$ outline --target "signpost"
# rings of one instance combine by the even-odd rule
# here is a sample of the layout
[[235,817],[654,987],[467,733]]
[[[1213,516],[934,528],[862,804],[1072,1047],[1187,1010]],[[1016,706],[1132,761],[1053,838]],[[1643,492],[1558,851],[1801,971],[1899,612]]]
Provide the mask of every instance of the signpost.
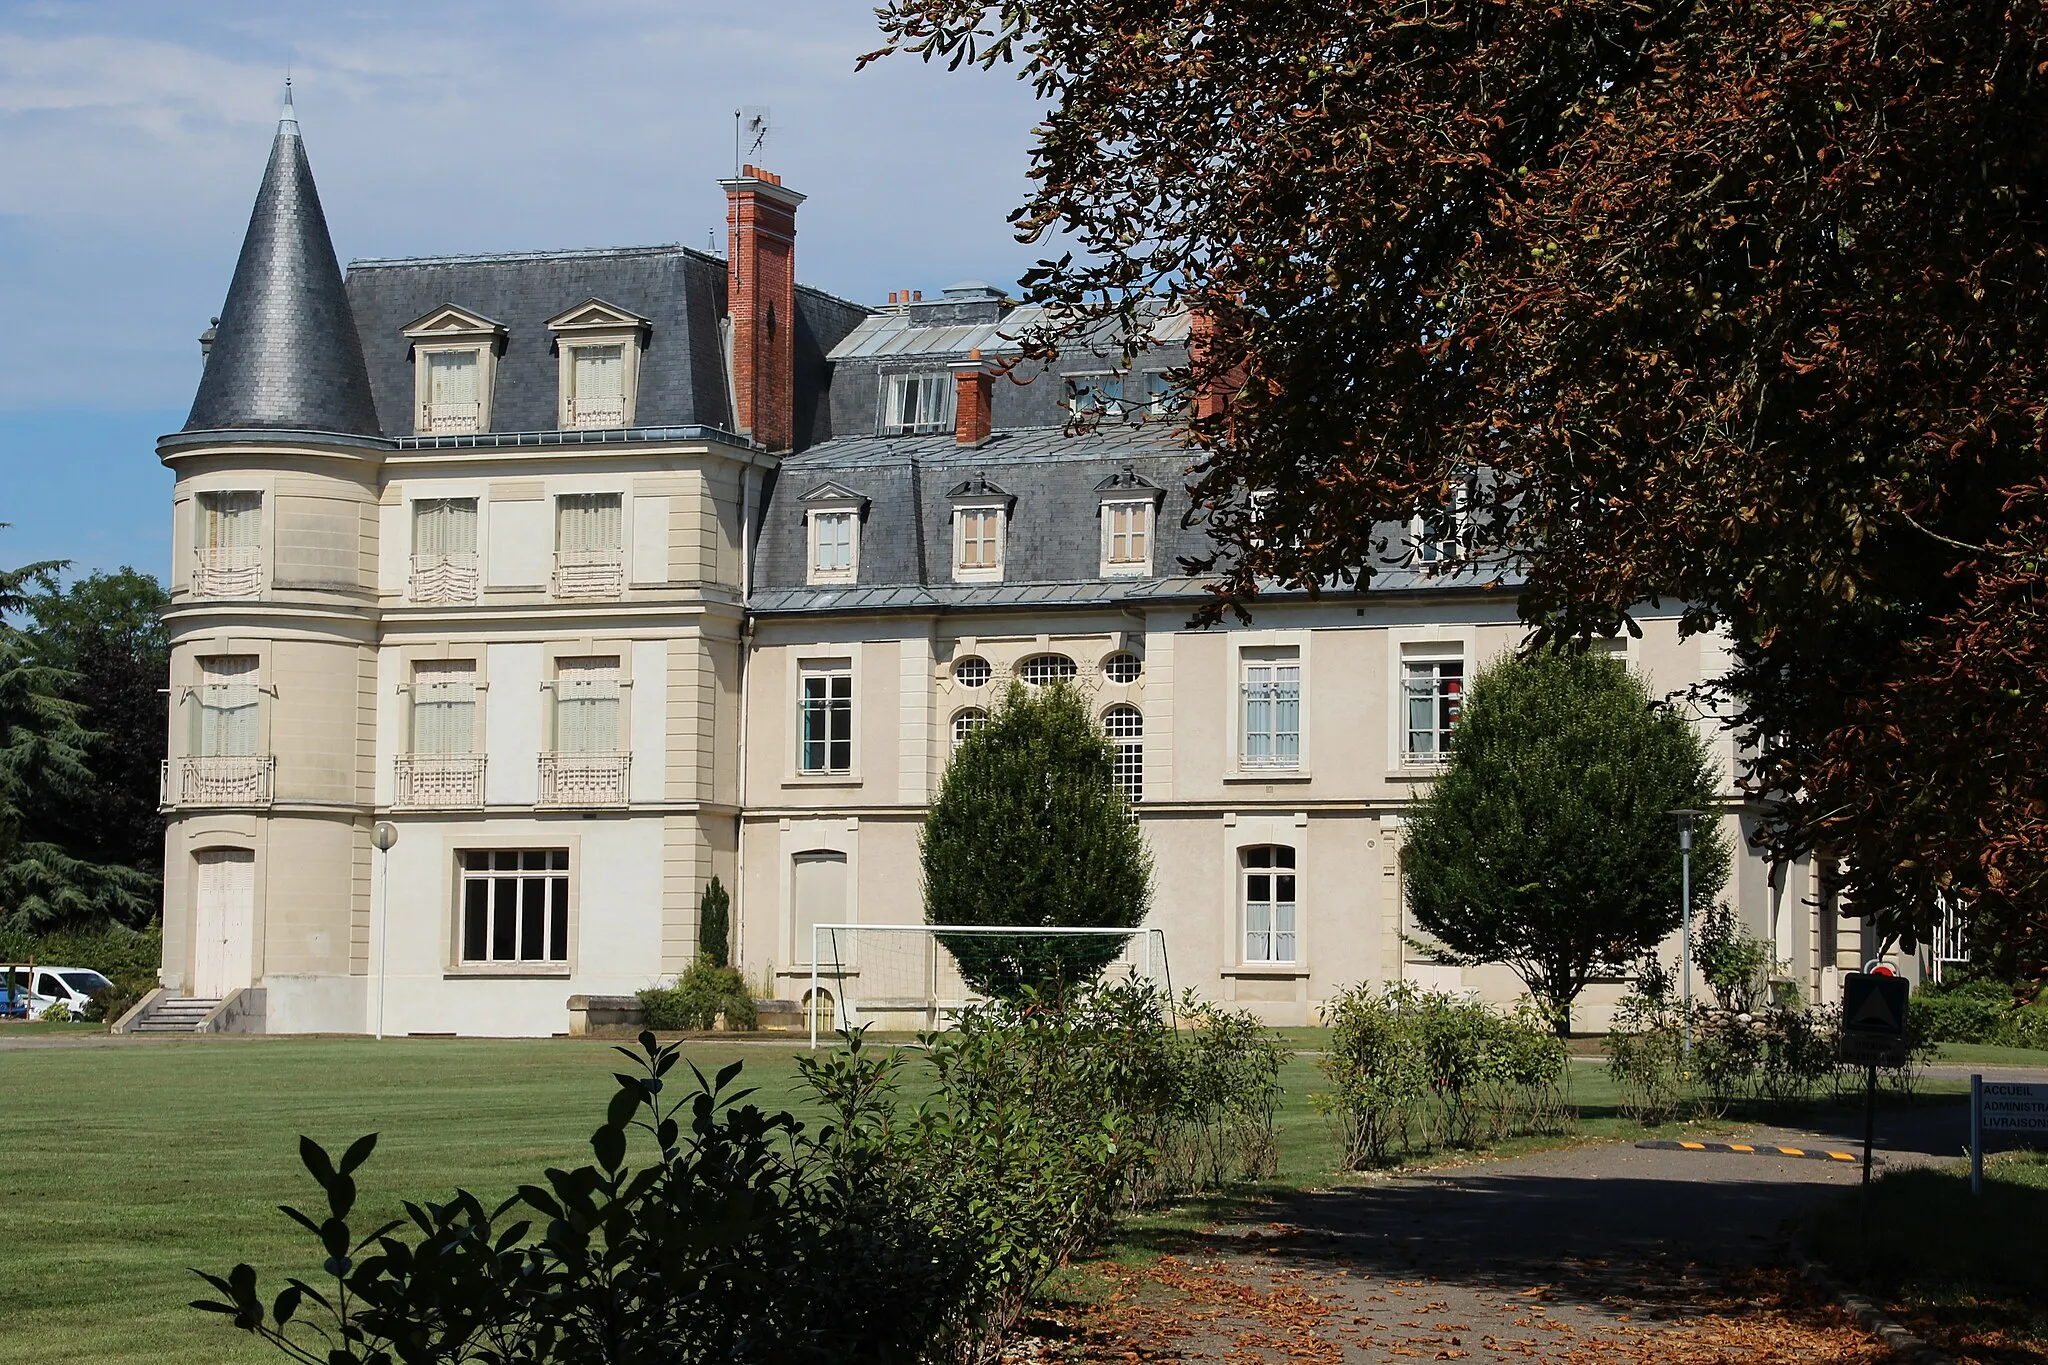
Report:
[[1985,1083],[1981,1074],[1971,1077],[1971,1175],[1973,1195],[1982,1196],[1982,1156],[1983,1134],[1989,1130],[2042,1134],[2048,1132],[2048,1084],[2001,1082]]
[[1903,1066],[1907,1059],[1905,1024],[1910,984],[1890,967],[1878,962],[1867,964],[1865,972],[1847,974],[1842,981],[1842,1028],[1839,1053],[1844,1061],[1866,1066],[1866,1123],[1863,1170],[1865,1232],[1867,1240],[1869,1209],[1868,1190],[1871,1178],[1876,1106],[1876,1082],[1878,1066]]

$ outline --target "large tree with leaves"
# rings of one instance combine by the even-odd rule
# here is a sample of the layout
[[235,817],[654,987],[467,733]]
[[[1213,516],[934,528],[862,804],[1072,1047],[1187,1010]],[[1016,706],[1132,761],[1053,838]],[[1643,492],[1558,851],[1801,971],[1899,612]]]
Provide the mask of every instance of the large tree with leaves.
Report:
[[[1709,809],[1722,787],[1691,724],[1670,709],[1653,707],[1642,682],[1617,661],[1598,653],[1545,651],[1500,662],[1476,676],[1464,699],[1448,769],[1409,813],[1401,868],[1414,918],[1454,962],[1508,965],[1563,1032],[1572,1006],[1590,979],[1608,964],[1627,964],[1653,951],[1680,925],[1684,905],[1675,809]],[[1691,893],[1696,915],[1711,908],[1729,873],[1730,851],[1717,821],[1702,821],[1694,845]]]
[[95,839],[84,836],[101,782],[93,767],[94,750],[106,737],[84,727],[85,705],[71,694],[86,681],[44,655],[36,636],[13,620],[55,590],[56,563],[43,563],[0,573],[0,928],[40,932],[64,929],[100,929],[114,923],[140,923],[153,914],[156,879],[145,871],[97,856],[100,845],[120,840],[112,831]]
[[[2048,755],[2019,695],[2040,685],[2048,479],[2048,21],[2039,0],[1297,0],[893,0],[880,11],[886,47],[956,64],[1017,62],[1049,106],[1033,145],[1035,189],[1014,219],[1022,237],[1063,232],[1076,250],[1027,274],[1027,290],[1077,327],[1122,322],[1135,349],[1154,297],[1191,300],[1206,316],[1188,383],[1228,400],[1197,409],[1194,508],[1217,539],[1211,620],[1278,584],[1314,592],[1359,583],[1390,550],[1374,529],[1463,501],[1467,554],[1520,571],[1524,616],[1550,638],[1615,632],[1644,601],[1683,601],[1687,630],[1724,630],[1734,646],[1724,714],[1751,739],[1746,781],[1773,804],[1776,849],[1843,859],[1850,904],[1910,945],[1946,898],[1968,904],[1980,951],[2006,971],[2048,973]],[[1029,339],[1040,353],[1063,339],[1052,324]]]
[[[1146,916],[1151,896],[1152,858],[1115,777],[1115,752],[1080,692],[1065,682],[1031,690],[1013,682],[1003,704],[959,745],[929,812],[921,842],[927,923],[1052,928],[1136,928]],[[1126,939],[1116,936],[941,935],[969,983],[985,994],[1011,998],[1027,987],[1049,994],[1092,979],[1122,952]]]

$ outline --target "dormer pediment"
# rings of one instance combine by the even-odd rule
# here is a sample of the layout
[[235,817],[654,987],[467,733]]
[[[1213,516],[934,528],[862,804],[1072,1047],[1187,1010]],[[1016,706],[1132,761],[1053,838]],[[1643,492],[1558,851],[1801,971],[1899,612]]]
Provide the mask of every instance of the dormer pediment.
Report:
[[947,497],[956,504],[1000,504],[1007,508],[1015,503],[1014,495],[987,480],[985,475],[979,475],[948,489]]
[[503,338],[508,330],[503,324],[448,303],[436,309],[405,327],[402,334],[414,342],[479,340]]
[[545,325],[553,332],[575,334],[644,331],[652,324],[649,319],[599,299],[591,298],[549,319]]
[[798,501],[808,507],[852,507],[864,514],[870,502],[868,496],[838,482],[829,480],[800,495]]
[[1136,473],[1135,468],[1129,465],[1101,480],[1095,488],[1104,501],[1135,501],[1145,499],[1157,501],[1163,498],[1165,489]]

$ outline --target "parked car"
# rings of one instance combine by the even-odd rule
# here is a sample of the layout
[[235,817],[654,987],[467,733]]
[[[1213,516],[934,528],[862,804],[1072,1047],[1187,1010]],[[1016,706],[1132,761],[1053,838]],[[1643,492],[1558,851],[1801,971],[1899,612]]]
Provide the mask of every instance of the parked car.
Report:
[[108,978],[94,970],[60,966],[0,966],[7,979],[0,980],[0,1011],[11,1005],[23,1010],[27,1018],[39,1018],[53,1005],[63,1003],[74,1020],[81,1019],[93,995],[112,986]]

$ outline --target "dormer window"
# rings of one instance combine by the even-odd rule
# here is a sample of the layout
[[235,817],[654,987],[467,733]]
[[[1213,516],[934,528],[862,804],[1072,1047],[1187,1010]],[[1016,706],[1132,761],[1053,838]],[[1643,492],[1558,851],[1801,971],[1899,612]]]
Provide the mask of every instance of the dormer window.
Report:
[[1068,375],[1065,382],[1067,407],[1076,414],[1094,414],[1110,417],[1120,417],[1124,411],[1124,377],[1114,373]]
[[884,378],[884,398],[880,430],[885,435],[937,433],[952,430],[955,422],[955,379],[946,369],[927,372],[891,374]]
[[489,431],[496,359],[507,331],[502,325],[452,305],[435,310],[404,330],[412,344],[416,365],[415,383],[416,393],[415,432],[421,435],[452,435]]
[[799,498],[805,520],[807,555],[806,581],[813,585],[850,584],[858,579],[860,527],[868,501],[863,495],[832,481],[811,489]]
[[1099,483],[1101,533],[1100,572],[1105,577],[1149,577],[1153,572],[1156,513],[1165,491],[1136,474],[1135,470],[1128,466]]
[[1168,373],[1160,371],[1152,371],[1144,373],[1143,380],[1144,411],[1147,417],[1157,419],[1174,417],[1181,414],[1185,406]]
[[547,325],[556,336],[559,359],[559,426],[564,429],[604,429],[629,427],[635,425],[640,352],[650,321],[600,300],[593,299],[550,320]]

